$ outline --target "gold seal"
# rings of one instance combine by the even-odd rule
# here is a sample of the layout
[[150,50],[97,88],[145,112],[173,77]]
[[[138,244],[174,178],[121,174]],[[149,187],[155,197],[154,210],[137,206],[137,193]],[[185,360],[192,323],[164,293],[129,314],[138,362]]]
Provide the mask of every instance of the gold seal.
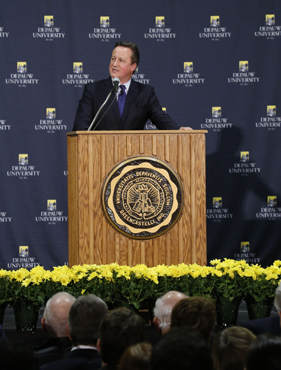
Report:
[[181,181],[179,177],[173,169],[164,162],[152,157],[135,157],[122,162],[113,169],[107,177],[103,186],[102,195],[102,203],[105,214],[110,223],[120,232],[130,237],[140,239],[149,239],[160,235],[169,230],[177,221],[181,213],[183,205],[183,189]]

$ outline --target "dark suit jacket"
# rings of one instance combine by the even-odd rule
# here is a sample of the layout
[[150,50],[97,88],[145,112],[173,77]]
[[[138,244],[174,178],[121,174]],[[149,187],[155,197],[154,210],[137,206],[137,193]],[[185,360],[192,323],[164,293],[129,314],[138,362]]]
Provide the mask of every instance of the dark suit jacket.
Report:
[[[178,130],[179,126],[172,120],[170,116],[163,112],[152,86],[139,83],[132,79],[125,103],[122,119],[120,117],[117,100],[109,107],[114,98],[114,92],[105,106],[101,111],[95,124],[98,124],[97,130],[143,130],[145,123],[149,120],[161,130]],[[105,100],[107,96],[113,87],[111,78],[110,78],[85,85],[82,98],[79,103],[73,128],[73,131],[87,130],[91,123],[95,115]],[[106,111],[106,113],[102,119],[101,118]],[[100,123],[97,122],[101,119]]]
[[39,365],[41,365],[67,357],[72,347],[72,343],[68,337],[56,337],[52,338],[49,338],[38,346],[34,348],[34,352],[39,361]]
[[256,336],[257,335],[265,333],[270,333],[279,336],[281,335],[280,323],[280,319],[279,315],[275,315],[277,316],[273,316],[259,319],[251,320],[242,323],[241,326],[246,328],[253,332]]
[[70,352],[69,356],[63,359],[45,364],[40,366],[40,370],[82,370],[96,370],[100,369],[102,365],[102,361],[100,353],[96,350],[92,349],[77,349]]

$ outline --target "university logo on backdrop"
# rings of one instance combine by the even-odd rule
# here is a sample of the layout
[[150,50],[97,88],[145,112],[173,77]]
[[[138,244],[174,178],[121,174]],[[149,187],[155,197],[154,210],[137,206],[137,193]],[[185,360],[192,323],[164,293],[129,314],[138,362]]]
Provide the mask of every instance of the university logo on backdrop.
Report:
[[256,257],[256,253],[251,252],[250,243],[249,241],[242,241],[240,244],[239,253],[235,253],[234,255],[234,259],[239,260],[244,260],[248,263],[252,264],[256,264],[261,262],[261,258],[257,256]]
[[255,127],[260,128],[265,128],[269,130],[273,130],[273,132],[276,128],[280,128],[281,122],[281,117],[279,116],[277,116],[277,109],[276,105],[268,105],[266,109],[266,116],[264,117],[260,117],[260,121],[259,122],[255,122]]
[[150,28],[149,28],[148,32],[144,34],[144,38],[147,39],[156,39],[157,41],[164,42],[166,38],[167,39],[175,39],[176,37],[176,33],[173,33],[171,28],[166,27],[166,23],[165,16],[161,15],[162,16],[155,16],[155,22],[154,27]]
[[18,252],[18,256],[12,258],[12,262],[8,262],[7,265],[7,269],[13,270],[14,269],[24,268],[27,269],[31,269],[39,265],[38,261],[37,263],[35,257],[31,257],[30,254],[29,246],[23,245],[25,246],[19,246]]
[[55,39],[64,39],[65,37],[65,33],[61,32],[59,27],[55,27],[54,15],[44,15],[44,20],[43,27],[39,27],[37,28],[37,32],[33,32],[33,38],[37,38],[44,39],[47,41],[52,41]]
[[67,129],[67,125],[63,125],[63,120],[61,119],[55,119],[57,118],[57,114],[55,106],[50,108],[46,108],[46,116],[44,119],[40,119],[40,120],[39,124],[35,125],[35,130],[39,130],[44,131],[48,133],[52,133],[52,134],[59,130],[62,131],[62,130],[66,131]]
[[200,73],[196,72],[194,72],[194,66],[193,61],[188,61],[183,63],[183,73],[178,73],[176,78],[172,79],[172,83],[178,85],[178,84],[182,84],[186,87],[192,87],[195,85],[200,84],[204,84],[205,80],[205,78],[200,78]]
[[277,195],[268,195],[266,205],[260,208],[258,212],[256,212],[256,216],[255,214],[256,219],[264,219],[268,221],[271,221],[280,220],[281,216],[281,207],[278,207],[277,199]]
[[100,16],[99,25],[99,27],[95,27],[92,33],[89,33],[89,38],[92,39],[98,39],[103,42],[108,42],[112,39],[115,43],[118,39],[121,39],[121,33],[117,33],[117,28],[111,27],[110,22],[110,16]]
[[244,60],[240,60],[242,61],[239,61],[239,69],[238,67],[239,72],[234,73],[233,72],[232,77],[228,78],[228,83],[237,83],[241,85],[242,86],[247,86],[252,83],[259,83],[260,81],[260,77],[257,77],[255,72],[254,72],[250,70],[249,61]]
[[207,215],[207,220],[217,222],[221,222],[224,220],[231,219],[233,218],[233,214],[229,212],[229,209],[227,208],[223,208],[223,204],[222,197],[213,197],[212,202],[212,208],[207,208],[206,217]]
[[258,167],[256,163],[251,161],[250,160],[250,152],[248,151],[241,151],[240,154],[240,162],[236,162],[234,163],[232,168],[229,168],[229,173],[234,174],[239,174],[242,176],[247,176],[251,174],[256,174],[261,173],[261,167]]
[[231,32],[228,32],[226,27],[221,27],[221,23],[220,16],[218,15],[211,15],[210,18],[210,22],[209,27],[204,27],[203,32],[199,32],[199,38],[204,39],[209,39],[212,41],[218,41],[221,39],[231,38]]
[[58,223],[68,222],[68,216],[65,216],[63,211],[59,209],[58,208],[58,204],[57,199],[47,199],[47,205],[46,209],[41,211],[39,216],[36,216],[35,219],[36,222],[41,222],[45,223],[49,225],[55,225]]
[[39,79],[37,79],[33,78],[33,74],[29,73],[28,74],[27,63],[26,61],[18,61],[17,64],[16,73],[12,73],[10,74],[10,78],[5,78],[5,83],[8,84],[16,85],[19,87],[25,87],[28,85],[37,85],[39,81]]
[[216,131],[221,131],[221,129],[227,129],[232,128],[233,124],[228,122],[228,118],[222,116],[222,110],[221,106],[215,106],[213,107],[212,108],[212,117],[208,118],[205,119],[205,123],[201,124],[201,129],[211,129],[215,132]]
[[91,76],[88,74],[83,73],[84,71],[83,62],[73,62],[72,65],[72,73],[68,74],[67,74],[65,79],[62,79],[62,84],[67,85],[74,85],[72,86],[77,87],[81,88],[84,87],[85,84],[94,82],[94,79],[88,78]]
[[257,37],[261,37],[265,38],[269,40],[274,40],[276,36],[277,37],[281,37],[281,27],[280,25],[276,25],[276,18],[275,14],[266,14],[265,17],[265,25],[259,27],[259,30],[254,32],[256,38]]
[[33,177],[40,176],[40,171],[36,170],[35,166],[30,164],[29,162],[29,158],[28,154],[19,154],[18,157],[18,165],[16,165],[12,166],[11,170],[7,172],[7,176],[12,177],[17,177],[22,180],[25,180],[29,178],[29,177]]

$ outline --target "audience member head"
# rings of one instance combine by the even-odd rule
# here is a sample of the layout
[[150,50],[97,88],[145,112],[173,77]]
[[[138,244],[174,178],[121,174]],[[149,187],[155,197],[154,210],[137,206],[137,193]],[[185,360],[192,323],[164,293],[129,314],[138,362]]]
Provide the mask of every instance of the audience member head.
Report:
[[0,340],[0,370],[35,370],[39,369],[38,360],[33,351],[31,347],[26,343],[13,343],[8,341],[4,341]]
[[99,332],[100,335],[98,343],[98,348],[102,357],[103,363],[109,365],[114,366],[118,365],[121,357],[127,347],[144,341],[145,327],[145,323],[141,316],[124,307],[121,307],[110,312],[104,317],[100,325]]
[[173,308],[178,301],[188,297],[186,295],[180,292],[175,291],[171,291],[160,297],[156,300],[154,311],[154,317],[153,322],[157,329],[161,334],[163,334],[167,333],[170,329],[171,317],[171,313]]
[[170,331],[165,335],[161,339],[154,347],[152,351],[151,362],[151,370],[169,370],[173,369],[212,370],[213,368],[212,363],[211,352],[208,344],[204,337],[197,330],[184,327],[182,328],[177,328]]
[[216,321],[216,311],[215,304],[212,300],[205,297],[191,297],[179,301],[174,307],[172,311],[171,318],[171,328],[181,327],[186,326],[200,331],[206,340],[209,341],[211,337],[212,330]]
[[119,370],[149,370],[150,361],[152,349],[152,345],[151,343],[143,342],[144,343],[139,343],[129,347],[126,349],[121,358],[119,366]]
[[280,318],[280,327],[281,325],[281,282],[277,288],[276,287],[275,295],[274,304],[279,314]]
[[68,333],[73,345],[75,346],[80,345],[87,345],[96,346],[97,341],[99,336],[98,331],[99,325],[101,321],[106,314],[108,310],[106,303],[100,298],[92,294],[87,295],[78,297],[72,306],[69,313]]
[[68,322],[69,312],[71,307],[75,300],[75,297],[68,293],[64,292],[59,292],[51,297],[47,302],[43,316],[41,320],[43,331],[47,332],[49,337],[66,337],[67,333],[66,326]]
[[256,338],[250,346],[248,350],[247,356],[246,365],[247,370],[281,370],[281,341],[280,337],[275,336],[271,334],[261,334]]
[[212,346],[212,356],[215,370],[244,370],[246,366],[246,356],[248,348],[253,341],[256,337],[251,331],[247,329],[242,327],[234,326],[225,329],[217,334],[214,339]]

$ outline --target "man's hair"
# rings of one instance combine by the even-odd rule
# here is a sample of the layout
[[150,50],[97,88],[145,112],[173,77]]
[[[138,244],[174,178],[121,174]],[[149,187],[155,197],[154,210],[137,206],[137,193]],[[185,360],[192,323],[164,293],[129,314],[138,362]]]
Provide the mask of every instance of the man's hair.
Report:
[[188,297],[182,293],[175,291],[171,291],[158,298],[156,301],[154,309],[154,317],[158,318],[159,324],[159,328],[163,330],[170,327],[171,319],[171,314],[172,310],[176,303],[180,300]]
[[108,310],[106,303],[100,298],[92,294],[87,295],[78,297],[72,306],[69,313],[69,330],[71,338],[73,345],[94,345],[95,347],[98,337],[98,331],[99,325],[102,319],[106,314]]
[[138,67],[140,59],[140,55],[139,50],[137,46],[137,45],[131,42],[120,41],[115,43],[114,49],[119,46],[122,47],[126,47],[131,49],[132,50],[131,63],[132,64],[136,63]]
[[102,359],[106,364],[116,366],[118,365],[121,357],[126,348],[130,346],[144,341],[145,327],[145,323],[141,316],[124,307],[121,307],[113,310],[106,315],[101,322],[99,330],[100,336],[100,344]]
[[191,297],[179,301],[174,307],[172,311],[171,320],[171,328],[187,326],[187,327],[194,328],[202,333],[206,340],[210,340],[212,330],[216,321],[216,311],[215,304],[212,300],[205,297]]
[[281,370],[281,341],[280,337],[270,334],[261,334],[256,338],[250,346],[248,350],[247,355],[246,366],[247,370]]
[[68,322],[69,312],[72,305],[75,301],[75,297],[70,294],[66,292],[59,292],[52,296],[47,302],[43,316],[44,317],[46,329],[49,336],[56,337],[62,337],[67,336],[66,326]]
[[276,287],[275,295],[274,304],[278,312],[281,312],[281,282],[277,288]]
[[221,332],[217,333],[214,339],[212,346],[212,355],[215,369],[240,370],[244,370],[246,367],[246,355],[249,347],[256,337],[251,331],[245,328],[236,326],[238,327],[231,327],[227,328]]
[[151,362],[151,370],[168,370],[173,369],[212,370],[213,368],[212,364],[211,351],[206,341],[201,334],[197,330],[188,328],[177,328],[170,331],[158,342],[157,342],[152,351]]
[[125,350],[121,358],[119,366],[119,370],[147,370],[149,369],[150,361],[152,350],[152,344],[147,342],[142,342],[144,343],[139,343],[129,347]]

